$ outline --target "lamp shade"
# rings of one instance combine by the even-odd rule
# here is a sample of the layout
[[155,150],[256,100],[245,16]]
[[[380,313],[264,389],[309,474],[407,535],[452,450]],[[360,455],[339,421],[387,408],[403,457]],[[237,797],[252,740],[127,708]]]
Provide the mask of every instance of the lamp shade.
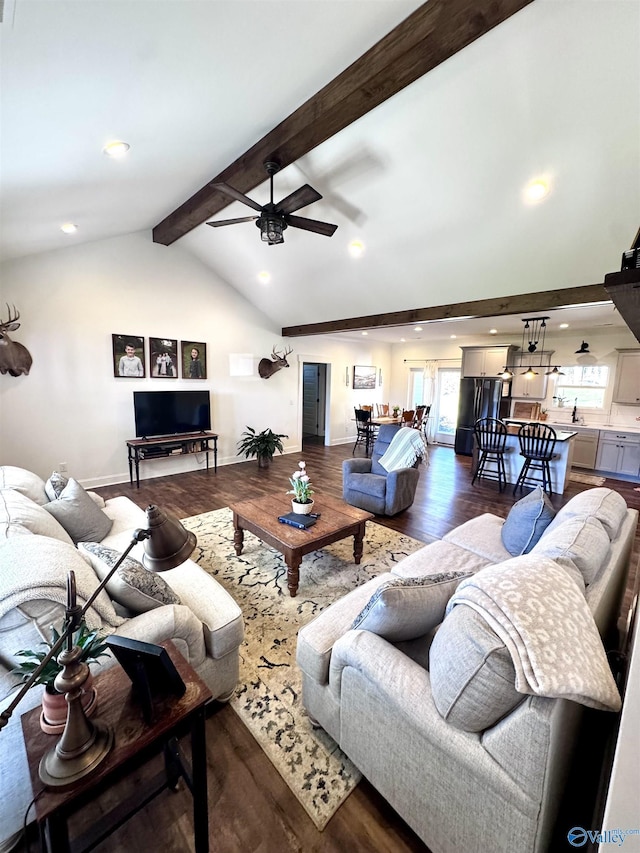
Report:
[[166,513],[154,505],[150,505],[146,510],[148,530],[150,534],[149,538],[145,540],[144,547],[145,552],[141,562],[150,571],[159,572],[166,571],[175,567],[186,561],[194,550],[197,540],[195,535],[191,532],[186,530],[179,520],[170,514]]
[[586,341],[582,341],[580,348],[576,351],[575,350],[576,354],[582,354],[589,353],[589,345]]

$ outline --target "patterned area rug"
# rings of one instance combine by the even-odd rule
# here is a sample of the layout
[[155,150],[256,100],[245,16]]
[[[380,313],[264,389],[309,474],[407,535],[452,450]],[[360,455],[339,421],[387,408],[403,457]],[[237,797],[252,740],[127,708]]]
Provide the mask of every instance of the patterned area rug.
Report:
[[569,475],[569,480],[594,486],[602,486],[605,482],[605,478],[600,476],[584,474],[571,471]]
[[243,611],[246,637],[241,651],[240,684],[230,703],[303,806],[319,830],[323,829],[333,814],[358,783],[361,774],[324,731],[312,728],[301,702],[301,681],[295,659],[297,630],[334,601],[358,585],[390,569],[405,556],[422,547],[423,543],[371,522],[367,526],[362,563],[357,567],[353,562],[353,537],[304,556],[300,570],[300,586],[296,598],[290,598],[286,581],[286,567],[282,556],[245,531],[243,554],[238,558],[233,547],[232,513],[227,508],[184,519],[183,524],[197,535],[198,544],[192,558],[230,592]]

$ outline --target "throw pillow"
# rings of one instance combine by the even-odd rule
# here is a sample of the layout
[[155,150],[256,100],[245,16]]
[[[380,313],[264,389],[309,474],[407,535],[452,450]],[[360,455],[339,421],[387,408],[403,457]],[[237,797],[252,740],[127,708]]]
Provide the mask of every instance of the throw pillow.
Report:
[[15,466],[0,466],[0,489],[11,489],[16,491],[27,497],[38,505],[44,505],[48,500],[45,489],[45,483],[39,476],[28,470]]
[[516,707],[525,697],[515,689],[515,671],[510,653],[504,644],[479,613],[466,605],[457,605],[446,617],[436,634],[430,649],[429,668],[433,701],[439,713],[450,724],[465,731],[478,732],[490,727]]
[[472,573],[451,571],[423,577],[404,578],[398,577],[386,581],[376,590],[351,626],[352,629],[368,630],[392,642],[414,639],[426,635],[442,621],[448,600],[454,592],[459,583]]
[[45,485],[45,491],[49,501],[56,500],[60,498],[62,492],[68,483],[68,477],[54,470]]
[[[159,607],[166,604],[180,604],[181,600],[161,576],[144,568],[142,564],[131,557],[127,557],[106,585],[107,592],[112,599],[135,613],[142,613]],[[99,578],[103,580],[117,562],[121,555],[118,551],[104,546],[97,542],[81,542],[78,546],[79,550],[86,555]]]
[[73,541],[65,530],[44,508],[17,491],[10,489],[1,489],[0,494],[0,522],[23,525],[34,534],[54,538],[71,545]]
[[58,499],[45,504],[44,509],[52,515],[63,527],[75,543],[84,540],[102,540],[108,534],[111,529],[113,522],[95,503],[81,485],[71,477],[62,491]]
[[561,524],[550,526],[546,534],[532,550],[533,554],[552,559],[564,566],[563,560],[568,559],[578,568],[586,585],[593,582],[601,568],[606,564],[611,547],[609,536],[602,523],[595,517],[568,516]]
[[556,512],[541,486],[537,486],[533,491],[513,505],[502,527],[501,534],[502,543],[511,555],[516,556],[528,553],[538,541],[554,517]]

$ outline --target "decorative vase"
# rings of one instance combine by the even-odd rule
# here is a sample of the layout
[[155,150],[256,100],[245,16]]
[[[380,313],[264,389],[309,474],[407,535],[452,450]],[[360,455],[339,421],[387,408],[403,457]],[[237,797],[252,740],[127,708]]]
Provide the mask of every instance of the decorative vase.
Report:
[[311,513],[314,503],[313,499],[306,503],[299,503],[293,499],[291,502],[292,506],[292,510],[294,513],[301,514],[305,515]]
[[[63,732],[65,727],[68,707],[65,694],[57,693],[50,693],[45,690],[42,697],[42,711],[40,717],[41,730],[47,734],[59,734]],[[97,707],[97,693],[93,683],[93,676],[91,672],[85,683],[82,703],[86,716],[90,717],[95,711]]]
[[259,468],[264,469],[269,468],[270,462],[270,458],[267,456],[258,455],[257,458]]

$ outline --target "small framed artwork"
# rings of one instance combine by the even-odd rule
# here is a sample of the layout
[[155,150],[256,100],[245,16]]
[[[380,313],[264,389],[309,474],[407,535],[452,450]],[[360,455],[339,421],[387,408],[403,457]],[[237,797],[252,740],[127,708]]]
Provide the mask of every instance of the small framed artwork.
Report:
[[152,378],[178,378],[178,341],[173,339],[165,339],[150,337],[149,342],[150,374]]
[[360,366],[356,365],[353,369],[353,389],[368,390],[375,389],[376,385],[376,380],[377,368],[374,366]]
[[112,334],[113,363],[114,376],[118,378],[143,378],[146,374],[144,346],[144,337],[132,335]]
[[181,348],[182,376],[185,379],[207,379],[206,358],[206,344],[201,342],[187,341],[181,341]]

